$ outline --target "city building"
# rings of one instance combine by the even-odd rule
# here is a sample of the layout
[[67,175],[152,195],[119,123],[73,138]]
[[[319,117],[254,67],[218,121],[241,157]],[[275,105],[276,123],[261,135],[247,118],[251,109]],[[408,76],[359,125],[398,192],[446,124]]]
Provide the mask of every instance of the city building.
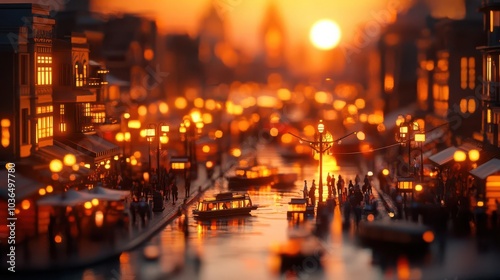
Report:
[[[2,93],[3,102],[0,106],[1,140],[0,155],[3,165],[10,163],[15,164],[16,191],[16,214],[18,218],[16,241],[20,243],[27,237],[46,231],[48,223],[49,209],[36,207],[36,202],[40,197],[52,193],[63,193],[70,187],[87,185],[89,178],[102,178],[108,171],[105,163],[112,165],[112,158],[121,152],[117,146],[95,135],[95,127],[105,122],[104,105],[97,102],[102,88],[106,83],[105,77],[107,70],[90,62],[89,51],[85,36],[77,34],[62,39],[55,36],[54,29],[56,22],[51,16],[48,7],[35,4],[0,4],[0,59],[4,62],[1,67],[3,75],[0,79],[3,88]],[[56,159],[63,163],[67,153],[76,156],[72,167],[65,167],[53,177],[49,168],[51,161]],[[0,205],[6,209],[7,197],[7,185],[2,185],[0,192]],[[2,220],[6,222],[7,211],[2,214]],[[2,178],[7,177],[7,171],[1,171]]]
[[500,120],[500,89],[499,85],[500,79],[498,68],[500,64],[499,58],[500,52],[500,1],[496,0],[483,1],[480,11],[483,15],[484,31],[486,36],[486,40],[483,45],[478,45],[479,52],[482,56],[482,78],[478,81],[482,83],[481,91],[477,90],[474,96],[481,103],[482,109],[482,114],[480,122],[481,130],[475,134],[475,138],[480,141],[491,150],[489,160],[485,161],[474,169],[469,172],[477,181],[479,193],[484,199],[488,211],[498,210],[500,198],[500,145],[499,138],[500,134],[499,130]]

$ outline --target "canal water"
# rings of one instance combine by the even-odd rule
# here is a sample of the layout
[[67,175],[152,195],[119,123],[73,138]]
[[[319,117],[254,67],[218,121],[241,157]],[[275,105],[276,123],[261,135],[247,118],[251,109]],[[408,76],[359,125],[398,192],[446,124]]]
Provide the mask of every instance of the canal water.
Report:
[[[300,175],[298,182],[291,188],[277,190],[270,186],[249,189],[249,193],[254,203],[259,205],[258,209],[252,212],[250,216],[220,219],[208,221],[198,221],[193,218],[190,210],[187,217],[181,217],[176,219],[145,244],[130,252],[124,252],[118,260],[108,262],[80,271],[65,274],[61,279],[81,279],[85,280],[102,279],[190,279],[222,280],[229,279],[392,279],[456,279],[499,278],[500,272],[497,268],[500,261],[498,250],[481,250],[472,239],[447,238],[446,242],[432,245],[427,254],[415,256],[410,252],[401,252],[395,253],[388,249],[373,250],[358,244],[354,227],[343,230],[339,207],[335,208],[332,221],[327,228],[327,234],[322,236],[317,244],[323,252],[321,259],[321,269],[313,259],[306,259],[300,271],[292,269],[295,273],[280,273],[277,250],[291,244],[297,245],[292,237],[315,229],[315,221],[288,221],[286,213],[288,201],[292,198],[302,196],[303,180],[307,180],[309,186],[312,179],[318,177],[317,162],[301,164],[284,162],[273,149],[262,147],[259,151],[259,163],[268,164],[279,167],[281,172],[295,172]],[[339,173],[348,180],[353,179],[359,171],[353,164],[356,160],[336,163],[333,158],[327,158],[324,167],[325,173],[330,171],[337,177]],[[227,182],[221,178],[205,195],[211,196],[223,191],[227,191]],[[152,261],[146,257],[157,255]],[[324,196],[328,195],[325,189]]]
[[[279,272],[279,260],[276,249],[288,245],[291,236],[314,230],[315,220],[297,221],[289,221],[286,214],[290,198],[302,197],[303,180],[308,180],[309,187],[316,171],[310,164],[302,165],[284,165],[277,156],[265,151],[266,158],[258,160],[262,163],[278,166],[282,172],[295,172],[300,175],[296,185],[285,189],[275,189],[271,186],[264,186],[248,190],[254,204],[258,204],[259,208],[252,212],[250,216],[203,221],[194,220],[190,211],[187,218],[188,232],[186,236],[183,225],[186,218],[181,217],[169,225],[146,245],[122,256],[122,266],[119,275],[140,279],[234,279],[279,279],[283,276]],[[341,216],[337,206],[330,230],[331,236],[325,240],[321,240],[320,245],[325,252],[323,270],[313,261],[307,263],[305,268],[294,275],[303,279],[331,279],[335,278],[364,279],[379,278],[383,275],[380,269],[371,265],[371,251],[357,245],[354,232],[342,230]],[[153,261],[146,261],[144,254],[152,244],[160,249],[160,257]],[[213,188],[206,192],[207,197],[227,190],[227,181],[219,180]],[[336,173],[341,173],[345,177],[355,179],[356,167],[335,168]]]

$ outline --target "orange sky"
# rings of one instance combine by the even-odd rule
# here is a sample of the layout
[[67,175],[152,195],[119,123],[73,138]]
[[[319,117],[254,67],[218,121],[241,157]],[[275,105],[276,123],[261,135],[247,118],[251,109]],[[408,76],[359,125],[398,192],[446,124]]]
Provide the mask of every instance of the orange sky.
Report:
[[[174,0],[143,0],[139,1],[133,0],[108,0],[97,2],[93,8],[97,11],[123,12],[122,11],[144,13],[156,18],[160,30],[167,32],[187,32],[194,35],[198,27],[199,18],[205,13],[210,5],[215,5],[220,15],[228,25],[227,30],[230,41],[243,50],[254,53],[259,43],[259,37],[258,33],[263,15],[270,0],[188,0],[184,1]],[[339,24],[343,33],[343,42],[347,42],[350,38],[349,34],[353,34],[357,25],[363,27],[363,22],[371,20],[383,24],[387,13],[406,4],[409,0],[365,0],[345,1],[321,0],[274,0],[281,12],[289,42],[293,48],[300,42],[305,43],[309,46],[308,32],[314,22],[323,18],[330,18]]]

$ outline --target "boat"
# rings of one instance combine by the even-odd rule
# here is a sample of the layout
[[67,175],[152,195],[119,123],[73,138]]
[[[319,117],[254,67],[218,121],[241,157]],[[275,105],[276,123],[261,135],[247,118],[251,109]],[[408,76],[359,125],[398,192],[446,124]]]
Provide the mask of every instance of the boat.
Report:
[[254,165],[256,166],[244,167],[237,167],[234,172],[234,175],[227,177],[228,183],[228,188],[243,188],[251,186],[271,185],[275,183],[277,179],[278,169],[273,167],[269,167],[265,165]]
[[290,202],[288,204],[287,217],[289,218],[293,218],[293,217],[302,215],[304,218],[307,217],[314,216],[314,206],[308,204],[308,200],[304,198],[291,198]]
[[378,220],[374,220],[372,221],[360,221],[358,228],[358,236],[363,243],[376,246],[381,246],[395,248],[407,248],[426,250],[433,241],[435,236],[434,232],[430,227],[420,224],[406,221]]
[[296,173],[279,173],[277,174],[276,175],[276,179],[274,185],[273,183],[273,188],[279,189],[282,188],[287,188],[294,187],[298,179],[298,174]]
[[324,268],[322,259],[326,252],[325,248],[321,240],[317,237],[309,230],[300,227],[296,228],[294,227],[292,232],[289,233],[289,239],[284,243],[276,245],[271,247],[271,261],[272,269],[282,275],[290,273],[295,273],[295,275],[305,275],[315,279],[322,274]]
[[218,194],[213,197],[206,198],[198,202],[196,208],[192,210],[194,218],[212,218],[232,216],[243,215],[248,215],[252,210],[256,210],[258,207],[258,205],[254,205],[248,193],[223,192]]

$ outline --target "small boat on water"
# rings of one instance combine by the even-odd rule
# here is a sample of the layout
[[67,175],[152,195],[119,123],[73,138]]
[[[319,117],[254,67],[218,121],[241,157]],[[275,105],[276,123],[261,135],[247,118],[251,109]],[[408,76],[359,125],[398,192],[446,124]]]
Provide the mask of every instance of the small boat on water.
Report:
[[314,216],[314,206],[308,204],[308,200],[303,198],[291,198],[290,202],[288,204],[287,217],[289,218],[293,218],[294,216],[303,215],[304,218],[310,216]]
[[271,261],[272,269],[282,275],[290,273],[295,273],[295,275],[307,275],[314,279],[318,276],[322,274],[324,268],[322,259],[326,252],[322,242],[318,237],[314,236],[310,230],[300,227],[302,228],[293,228],[293,232],[289,232],[289,239],[284,243],[275,245],[271,247]]
[[277,189],[281,189],[294,187],[298,179],[298,174],[296,173],[279,173],[277,174],[276,175],[276,181],[273,185],[273,188]]
[[256,166],[244,167],[237,167],[234,172],[234,175],[227,177],[228,183],[228,188],[243,188],[253,186],[258,186],[272,184],[276,183],[277,176],[278,172],[277,168],[270,167],[263,165],[254,165]]
[[248,215],[252,210],[256,210],[259,206],[253,204],[250,196],[246,193],[223,192],[218,194],[214,197],[206,198],[198,202],[198,204],[194,210],[193,208],[193,216],[196,218],[212,218],[232,216],[241,215]]

